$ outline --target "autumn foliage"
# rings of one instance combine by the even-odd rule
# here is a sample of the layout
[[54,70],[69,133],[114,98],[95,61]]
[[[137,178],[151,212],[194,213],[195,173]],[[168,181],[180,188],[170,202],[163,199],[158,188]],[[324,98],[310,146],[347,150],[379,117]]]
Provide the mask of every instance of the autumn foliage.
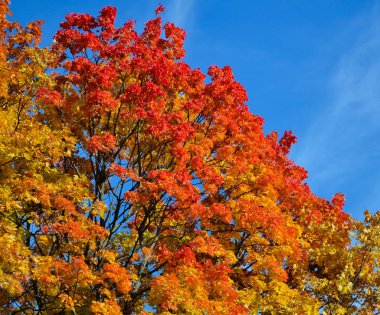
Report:
[[0,303],[1,314],[330,314],[375,314],[379,312],[379,248],[380,215],[367,213],[364,222],[358,222],[343,212],[344,196],[338,193],[329,201],[314,195],[305,182],[308,173],[287,157],[295,138],[290,131],[279,138],[276,132],[263,134],[263,119],[249,112],[244,87],[235,81],[230,67],[210,66],[207,75],[183,62],[185,32],[170,22],[162,25],[162,5],[156,9],[157,17],[145,23],[145,30],[139,35],[132,22],[115,27],[116,8],[103,8],[97,18],[86,14],[69,14],[56,34],[51,48],[40,48],[41,22],[33,22],[24,27],[7,19],[9,0],[0,0]]

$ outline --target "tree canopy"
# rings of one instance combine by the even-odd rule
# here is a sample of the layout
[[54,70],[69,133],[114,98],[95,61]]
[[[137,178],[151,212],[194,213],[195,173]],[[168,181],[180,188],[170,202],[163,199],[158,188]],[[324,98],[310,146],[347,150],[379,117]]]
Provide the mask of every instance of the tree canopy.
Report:
[[116,8],[104,7],[96,18],[87,14],[69,14],[61,24],[50,47],[40,48],[41,21],[32,22],[24,27],[8,20],[9,0],[0,0],[0,305],[2,314],[318,314],[379,314],[379,252],[380,214],[366,212],[363,223],[355,220],[343,211],[344,195],[337,193],[330,201],[316,196],[306,183],[307,172],[288,157],[291,145],[297,140],[290,131],[279,137],[277,133],[263,134],[263,119],[248,111],[245,88],[235,80],[230,67],[211,66],[206,75],[183,61],[185,32],[170,22],[163,25],[161,5],[140,35],[130,21],[119,27],[115,26]]

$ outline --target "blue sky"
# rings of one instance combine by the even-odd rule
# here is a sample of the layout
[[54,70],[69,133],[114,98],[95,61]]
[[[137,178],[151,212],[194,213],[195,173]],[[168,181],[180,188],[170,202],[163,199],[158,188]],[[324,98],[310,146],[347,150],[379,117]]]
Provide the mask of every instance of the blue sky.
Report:
[[[199,67],[204,71],[212,64],[232,66],[235,76],[248,90],[250,111],[265,117],[265,132],[291,130],[298,136],[298,142],[293,148],[291,157],[309,171],[309,183],[315,193],[329,199],[336,191],[346,194],[346,211],[359,219],[364,208],[374,211],[380,208],[380,17],[380,8],[377,1],[357,0],[237,0],[233,1],[199,0],[162,0],[167,9],[163,17],[186,29],[187,35],[185,47],[187,52],[186,61],[194,67]],[[102,6],[113,5],[118,8],[118,24],[131,19],[136,21],[140,30],[145,21],[154,16],[154,9],[159,2],[154,0],[72,1],[43,0],[39,1],[13,0],[11,7],[15,19],[23,23],[36,19],[44,20],[44,44],[48,44],[67,12],[97,13]]]

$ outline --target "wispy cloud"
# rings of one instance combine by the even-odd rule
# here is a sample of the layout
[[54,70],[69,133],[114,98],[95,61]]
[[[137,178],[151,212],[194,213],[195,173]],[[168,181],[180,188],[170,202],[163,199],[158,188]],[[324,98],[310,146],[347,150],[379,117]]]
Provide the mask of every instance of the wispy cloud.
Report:
[[187,29],[191,26],[191,22],[193,17],[194,11],[194,4],[195,0],[171,0],[167,6],[168,19],[177,25],[183,28]]
[[312,123],[304,138],[300,141],[299,154],[294,158],[297,162],[310,170],[311,184],[316,190],[346,190],[347,197],[352,199],[354,189],[367,191],[356,191],[357,195],[366,195],[366,201],[357,201],[351,202],[363,207],[380,207],[380,73],[380,13],[379,8],[375,8],[372,13],[353,24],[352,29],[346,30],[353,33],[352,45],[343,51],[331,76],[330,87],[332,103],[326,104],[321,104],[319,112]]

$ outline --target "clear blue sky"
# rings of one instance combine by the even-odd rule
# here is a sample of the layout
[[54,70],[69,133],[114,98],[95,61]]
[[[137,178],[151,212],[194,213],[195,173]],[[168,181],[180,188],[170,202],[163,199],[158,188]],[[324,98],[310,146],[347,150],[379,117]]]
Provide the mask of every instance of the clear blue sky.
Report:
[[[346,211],[359,219],[364,208],[375,212],[380,207],[380,8],[377,1],[357,0],[224,0],[162,0],[167,9],[164,18],[175,22],[186,30],[187,38],[185,46],[187,51],[186,61],[194,67],[199,67],[204,71],[212,64],[232,66],[235,76],[248,90],[250,111],[265,117],[265,132],[291,130],[298,136],[298,144],[293,147],[291,157],[309,171],[309,184],[318,195],[329,199],[338,190],[346,195]],[[15,18],[23,23],[36,19],[44,20],[44,44],[48,44],[67,12],[97,13],[102,6],[113,5],[118,8],[117,22],[121,24],[127,20],[135,20],[140,29],[145,21],[154,16],[154,9],[159,2],[152,0],[124,0],[102,1],[45,0],[37,1],[13,0],[11,7]]]

